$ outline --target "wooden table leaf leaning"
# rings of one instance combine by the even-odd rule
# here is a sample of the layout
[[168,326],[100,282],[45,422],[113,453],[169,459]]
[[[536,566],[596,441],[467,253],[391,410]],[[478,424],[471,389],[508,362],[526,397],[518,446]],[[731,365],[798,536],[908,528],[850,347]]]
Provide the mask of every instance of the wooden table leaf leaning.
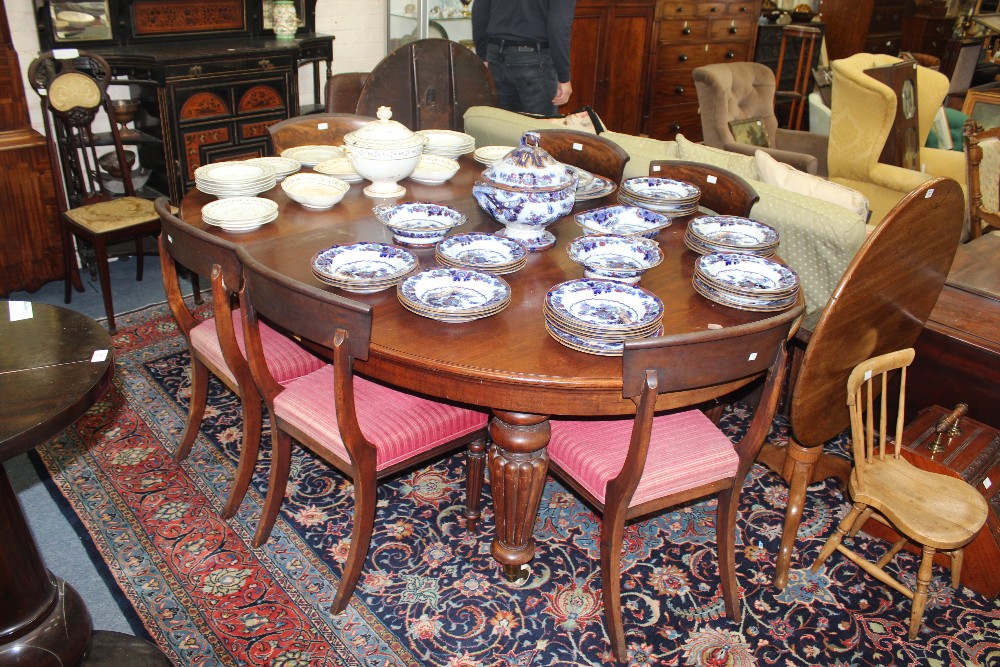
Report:
[[[6,303],[0,316],[0,462],[35,448],[76,421],[110,388],[114,372],[111,338],[106,331],[93,320],[80,313],[60,307],[12,301]],[[134,637],[114,632],[92,632],[91,618],[81,597],[69,584],[53,576],[45,567],[4,468],[0,470],[0,665],[28,665],[42,667],[61,665],[128,665],[132,667],[152,667],[171,664],[155,646]]]

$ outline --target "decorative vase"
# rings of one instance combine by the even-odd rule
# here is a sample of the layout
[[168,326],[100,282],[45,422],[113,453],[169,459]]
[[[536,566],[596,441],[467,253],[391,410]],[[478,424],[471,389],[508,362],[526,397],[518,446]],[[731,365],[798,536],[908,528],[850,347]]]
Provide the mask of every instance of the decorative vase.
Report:
[[290,39],[294,37],[297,30],[297,18],[296,9],[293,0],[274,0],[272,16],[273,28],[276,38],[281,39]]

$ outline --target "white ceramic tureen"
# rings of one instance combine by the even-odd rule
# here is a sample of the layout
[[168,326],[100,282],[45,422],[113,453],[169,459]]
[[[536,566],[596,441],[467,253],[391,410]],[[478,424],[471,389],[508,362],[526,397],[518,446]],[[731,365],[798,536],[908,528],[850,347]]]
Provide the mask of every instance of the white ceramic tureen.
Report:
[[497,235],[516,240],[532,251],[545,250],[555,244],[555,236],[544,228],[571,212],[576,197],[577,175],[539,146],[539,134],[527,131],[521,138],[520,146],[489,166],[482,174],[482,179],[474,185],[473,194],[480,206],[505,226]]
[[380,107],[376,114],[378,119],[344,136],[345,150],[356,172],[372,183],[362,191],[369,197],[388,198],[403,196],[405,189],[397,182],[411,175],[419,162],[426,140],[424,136],[413,132],[397,121],[392,121],[390,107]]

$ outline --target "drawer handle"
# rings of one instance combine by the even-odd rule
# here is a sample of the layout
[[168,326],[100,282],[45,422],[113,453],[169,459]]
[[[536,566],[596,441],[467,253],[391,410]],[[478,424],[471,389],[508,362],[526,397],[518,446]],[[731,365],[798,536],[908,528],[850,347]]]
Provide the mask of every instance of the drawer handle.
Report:
[[194,76],[200,76],[203,71],[202,65],[194,65],[189,68],[189,75]]
[[739,9],[740,12],[744,13],[748,11],[748,8],[745,6],[741,6]]
[[678,132],[682,129],[680,123],[674,122],[671,126],[671,130],[674,132]]
[[268,59],[263,59],[257,62],[258,64],[262,70],[270,70],[274,69],[273,63]]
[[676,12],[679,13],[683,13],[684,9],[683,7],[679,6],[676,8]]
[[678,59],[681,62],[685,62],[688,60],[688,56],[685,54],[681,54]]
[[737,28],[735,24],[735,21],[732,21],[728,31],[732,34],[736,34],[737,32]]
[[685,89],[682,85],[677,85],[675,88],[675,93],[679,94],[683,94]]
[[710,10],[710,13],[716,13],[718,8],[716,6],[712,6]]
[[683,35],[687,35],[691,34],[691,29],[685,23],[685,25],[682,29],[681,34]]
[[726,52],[725,57],[727,59],[731,59],[735,58],[736,55],[734,51],[731,50]]

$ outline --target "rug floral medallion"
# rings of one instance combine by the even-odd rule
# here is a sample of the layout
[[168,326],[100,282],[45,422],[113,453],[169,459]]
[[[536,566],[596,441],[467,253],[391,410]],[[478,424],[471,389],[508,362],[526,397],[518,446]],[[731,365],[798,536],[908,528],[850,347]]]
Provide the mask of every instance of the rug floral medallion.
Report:
[[[176,665],[527,667],[613,664],[603,622],[597,515],[570,491],[549,479],[535,528],[536,554],[525,581],[509,583],[490,554],[493,526],[488,483],[484,493],[484,517],[477,534],[468,534],[463,520],[464,458],[458,454],[404,473],[379,485],[375,531],[362,578],[348,611],[335,617],[328,612],[347,553],[353,510],[350,481],[297,446],[285,501],[270,541],[258,550],[250,545],[266,486],[270,447],[266,436],[253,485],[237,516],[227,522],[219,518],[238,459],[241,419],[237,397],[213,378],[205,422],[191,455],[179,465],[171,458],[185,423],[189,390],[187,347],[165,305],[123,316],[115,342],[115,388],[74,427],[38,450],[55,484],[89,532],[97,550],[149,633]],[[738,525],[737,571],[744,596],[739,620],[726,618],[720,594],[715,547],[715,500],[694,503],[629,525],[624,537],[622,602],[630,666],[679,665],[700,667],[914,665],[1000,665],[1000,602],[948,585],[948,571],[935,567],[930,599],[918,641],[906,640],[910,602],[836,554],[817,574],[807,568],[848,506],[832,480],[810,487],[788,586],[781,593],[770,585],[787,495],[782,479],[757,465],[745,485]],[[903,552],[892,565],[911,585],[918,567],[914,556]],[[739,407],[726,413],[723,426],[735,438],[748,419]],[[861,533],[853,543],[865,553],[880,554],[886,545]],[[787,425],[778,418],[771,438],[787,439]],[[827,446],[844,449],[844,437]]]

